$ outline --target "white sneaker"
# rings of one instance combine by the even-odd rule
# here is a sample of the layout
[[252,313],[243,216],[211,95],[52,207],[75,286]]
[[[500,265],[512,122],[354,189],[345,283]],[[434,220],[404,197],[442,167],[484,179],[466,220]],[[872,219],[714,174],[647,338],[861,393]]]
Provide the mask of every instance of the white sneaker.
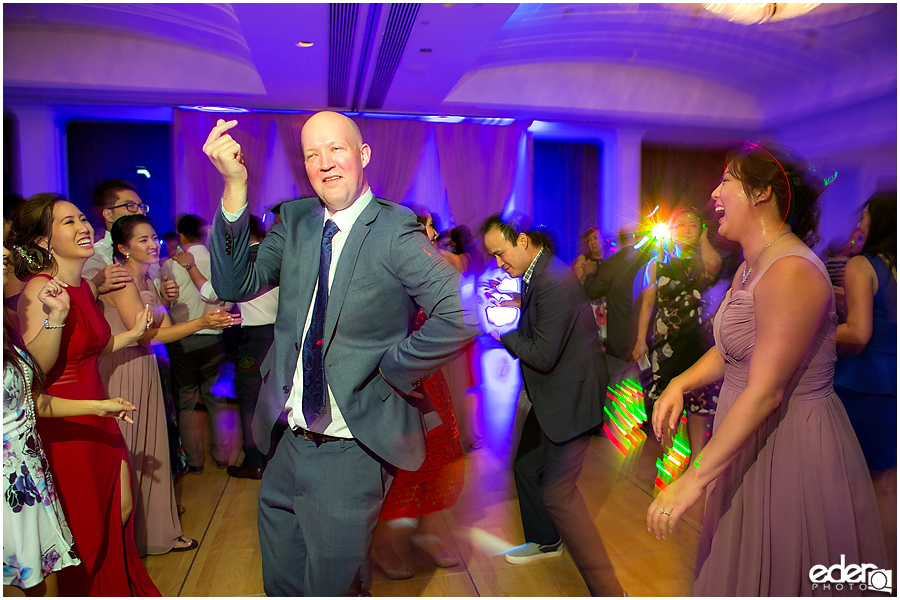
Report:
[[563,552],[562,539],[556,543],[549,545],[539,545],[535,543],[527,543],[513,548],[504,553],[507,561],[512,564],[523,564],[545,558],[562,556]]

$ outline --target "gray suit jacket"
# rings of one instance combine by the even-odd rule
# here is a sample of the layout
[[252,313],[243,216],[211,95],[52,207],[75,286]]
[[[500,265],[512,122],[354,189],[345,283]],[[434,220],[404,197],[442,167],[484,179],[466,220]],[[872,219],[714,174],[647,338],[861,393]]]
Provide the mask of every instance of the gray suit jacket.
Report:
[[[324,332],[325,376],[345,420],[356,439],[384,461],[412,472],[424,463],[424,432],[441,421],[429,403],[406,396],[443,365],[458,355],[477,331],[465,325],[458,291],[459,273],[432,248],[411,210],[375,197],[356,221],[342,249],[330,290]],[[316,283],[323,227],[323,207],[317,198],[305,198],[283,204],[281,220],[259,245],[257,260],[250,261],[248,212],[230,224],[219,211],[214,220],[211,242],[212,284],[221,299],[239,302],[255,295],[263,286],[281,286],[273,345],[260,367],[263,383],[253,423],[253,434],[262,453],[268,452],[272,427],[285,407],[292,386],[305,323]],[[429,316],[425,324],[413,334],[413,323],[419,307]]]
[[519,326],[499,339],[514,357],[519,358],[524,384],[540,427],[550,440],[556,443],[566,442],[602,423],[602,407],[609,378],[605,359],[600,344],[593,313],[582,285],[571,268],[546,250],[537,262],[522,302]]

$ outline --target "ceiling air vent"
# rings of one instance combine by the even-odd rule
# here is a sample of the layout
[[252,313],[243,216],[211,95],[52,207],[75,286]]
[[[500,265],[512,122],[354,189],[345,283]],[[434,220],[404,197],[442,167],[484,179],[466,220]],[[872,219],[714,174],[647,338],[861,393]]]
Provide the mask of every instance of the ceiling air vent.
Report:
[[416,3],[395,3],[391,5],[388,18],[373,75],[372,82],[366,102],[365,109],[381,109],[407,43],[410,32],[414,24],[420,4]]
[[328,106],[335,108],[343,108],[347,106],[347,97],[350,78],[350,68],[355,29],[360,5],[353,3],[340,4],[332,3],[329,7],[329,63]]

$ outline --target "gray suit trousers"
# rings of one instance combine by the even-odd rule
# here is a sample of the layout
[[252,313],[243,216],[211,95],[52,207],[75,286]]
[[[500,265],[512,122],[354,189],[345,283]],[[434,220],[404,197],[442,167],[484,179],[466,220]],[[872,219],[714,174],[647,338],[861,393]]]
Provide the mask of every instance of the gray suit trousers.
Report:
[[259,494],[258,521],[264,589],[267,596],[354,596],[371,587],[371,561],[369,555],[375,525],[396,470],[378,459],[354,439],[319,443],[309,441],[289,430],[284,435],[264,473]]

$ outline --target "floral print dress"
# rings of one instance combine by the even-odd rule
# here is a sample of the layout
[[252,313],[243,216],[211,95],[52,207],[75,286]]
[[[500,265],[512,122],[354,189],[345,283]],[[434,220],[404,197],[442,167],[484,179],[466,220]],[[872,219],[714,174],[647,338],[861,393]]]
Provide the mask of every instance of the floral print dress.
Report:
[[[652,341],[650,347],[650,354],[652,369],[652,383],[648,395],[655,402],[674,377],[684,372],[705,354],[714,344],[711,323],[703,317],[704,301],[702,296],[714,283],[713,278],[706,274],[698,260],[667,255],[665,261],[656,262],[657,282],[657,312],[655,322],[652,326]],[[715,413],[720,383],[715,383],[685,394],[685,407],[693,413]]]
[[3,473],[5,502],[3,509],[3,584],[27,589],[38,584],[49,574],[80,562],[74,551],[74,541],[64,516],[51,478],[48,464],[35,428],[35,410],[31,391],[32,371],[27,359],[23,356],[20,362],[25,378],[10,364],[4,365],[3,446]]

